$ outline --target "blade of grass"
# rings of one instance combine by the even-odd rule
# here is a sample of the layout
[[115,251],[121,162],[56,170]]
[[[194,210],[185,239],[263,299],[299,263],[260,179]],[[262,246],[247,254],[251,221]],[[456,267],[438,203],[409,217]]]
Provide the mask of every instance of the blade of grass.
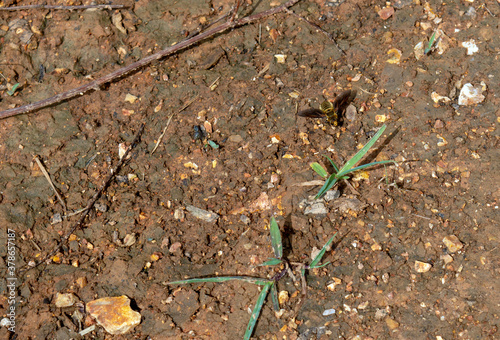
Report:
[[[323,267],[321,266],[317,266],[317,265],[325,253],[327,248],[330,246],[333,241],[333,240],[337,234],[336,232],[327,242],[322,248],[312,261],[309,266],[309,269]],[[302,276],[305,276],[305,269],[301,269]]]
[[391,160],[388,160],[384,161],[379,161],[366,164],[353,168],[352,168],[350,172],[354,172],[368,167],[380,164],[385,164],[390,163],[397,164],[397,162]]
[[336,232],[327,242],[322,248],[320,252],[318,253],[309,266],[312,267],[316,266],[321,260],[325,253],[327,248],[330,246],[333,241],[333,240],[337,234]]
[[208,144],[214,149],[218,149],[219,147],[219,145],[214,142],[210,140],[208,140]]
[[323,178],[326,178],[328,175],[327,171],[318,163],[316,162],[314,162],[310,164],[311,168],[320,176]]
[[280,264],[283,261],[280,259],[278,259],[274,258],[276,259],[271,259],[257,266],[271,266]]
[[387,126],[384,124],[379,130],[368,142],[364,147],[355,154],[352,158],[348,160],[344,166],[338,171],[337,176],[338,177],[344,176],[345,175],[351,171],[355,164],[359,162],[361,159],[369,150],[375,143],[385,130]]
[[270,235],[271,237],[272,247],[274,251],[275,256],[277,259],[281,259],[283,255],[283,250],[281,236],[280,232],[279,227],[274,217],[271,218],[270,227]]
[[273,284],[271,287],[271,292],[270,292],[273,304],[273,307],[275,311],[279,311],[280,309],[279,303],[278,294],[276,286],[276,284]]
[[12,90],[7,91],[7,93],[9,96],[13,96],[13,95],[17,89],[19,87],[20,83],[17,83],[13,85],[11,89]]
[[312,267],[309,267],[309,269],[320,268],[324,267],[331,263],[330,261],[327,262],[321,265]]
[[436,35],[436,32],[434,32],[429,41],[428,46],[428,47],[424,49],[424,54],[428,54],[432,49],[432,46],[434,43]]
[[244,335],[244,340],[249,340],[252,334],[263,305],[270,288],[274,285],[274,282],[268,282],[263,288],[258,298],[255,306],[251,315],[251,317]]
[[325,155],[326,158],[328,159],[335,170],[336,173],[340,172],[339,171],[338,167],[335,165],[331,158]]
[[223,277],[218,277],[198,278],[194,278],[183,280],[173,281],[165,283],[169,285],[174,284],[181,284],[200,283],[215,282],[215,283],[231,281],[232,280],[238,280],[247,282],[259,285],[265,285],[273,281],[265,279],[248,276],[227,276]]
[[332,188],[339,179],[337,178],[335,174],[332,174],[328,179],[322,187],[318,193],[315,197],[315,199],[318,199],[324,196],[324,195],[328,190]]

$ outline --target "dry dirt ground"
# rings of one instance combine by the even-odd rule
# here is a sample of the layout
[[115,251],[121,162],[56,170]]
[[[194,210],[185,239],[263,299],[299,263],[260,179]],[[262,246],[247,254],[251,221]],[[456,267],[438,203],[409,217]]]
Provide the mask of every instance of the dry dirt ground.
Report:
[[[312,252],[338,231],[333,247],[323,259],[332,263],[308,273],[308,298],[299,306],[300,295],[289,277],[280,281],[277,289],[291,293],[280,316],[274,313],[271,302],[265,304],[253,336],[257,339],[499,339],[499,215],[500,27],[499,1],[424,1],[302,0],[290,9],[330,33],[331,37],[290,13],[277,14],[218,35],[90,93],[51,107],[0,121],[0,266],[3,278],[16,277],[14,289],[8,279],[0,282],[0,312],[7,317],[11,294],[15,295],[15,334],[2,326],[1,339],[68,339],[95,323],[82,306],[97,298],[126,295],[142,317],[140,324],[124,335],[112,336],[99,326],[84,339],[241,339],[260,290],[244,282],[166,286],[164,282],[195,276],[222,275],[273,276],[273,268],[255,267],[272,255],[268,227],[271,216],[275,216],[283,234],[286,258],[308,264]],[[201,27],[229,12],[233,3],[227,0],[118,0],[112,3],[129,6],[119,10],[61,10],[35,9],[0,13],[1,110],[40,100],[82,85],[182,40]],[[354,175],[351,188],[341,181],[339,198],[325,203],[325,213],[307,215],[303,200],[316,194],[320,187],[299,185],[320,178],[309,168],[312,161],[327,165],[325,154],[342,165],[384,124],[389,126],[368,159],[398,161],[397,165],[378,167]],[[140,143],[87,217],[60,250],[34,269],[25,270],[51,252],[82,215],[65,216],[84,208],[119,160],[119,145],[129,146],[142,123],[146,124]],[[313,107],[346,89],[358,90],[353,112],[336,128],[324,120],[297,117],[297,110]],[[459,92],[467,82],[477,87],[485,98],[478,105],[458,105]],[[240,9],[240,17],[276,6],[280,1],[246,1]],[[73,293],[78,299],[76,306],[56,308],[55,293]],[[216,222],[202,221],[185,208],[192,206],[218,214]],[[39,157],[67,206],[66,212],[33,157]],[[415,48],[421,41],[426,48],[434,31],[438,35],[428,55]],[[3,5],[30,5],[31,1],[4,0]],[[88,1],[64,1],[66,5],[88,4]],[[163,137],[153,150],[172,115]]]

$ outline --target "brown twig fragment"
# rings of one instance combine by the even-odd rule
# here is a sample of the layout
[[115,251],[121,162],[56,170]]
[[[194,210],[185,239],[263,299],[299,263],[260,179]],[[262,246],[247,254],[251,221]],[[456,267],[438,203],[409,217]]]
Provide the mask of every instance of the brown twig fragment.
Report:
[[240,6],[241,0],[236,0],[236,5],[234,6],[233,13],[232,13],[230,18],[230,22],[233,22],[235,19]]
[[40,101],[0,112],[0,119],[2,119],[17,115],[35,111],[84,94],[92,90],[99,90],[101,86],[126,75],[155,61],[175,53],[201,41],[232,28],[239,27],[266,17],[283,11],[301,0],[290,0],[283,5],[265,11],[236,20],[227,22],[197,35],[149,56],[95,80],[87,84]]
[[128,6],[122,5],[108,5],[104,4],[102,5],[88,5],[68,6],[58,5],[60,6],[52,5],[30,5],[20,6],[4,7],[0,7],[0,11],[15,11],[19,10],[40,9],[66,10],[90,9],[116,9],[125,8]]
[[59,201],[63,207],[64,211],[66,212],[67,209],[64,201],[58,192],[51,179],[50,176],[43,165],[38,156],[38,155],[33,157],[41,171],[47,180],[52,189],[55,193]]
[[198,95],[197,95],[194,97],[189,101],[180,109],[169,116],[167,123],[158,139],[156,144],[151,153],[152,154],[155,152],[161,142],[162,139],[165,134],[168,127],[174,115],[181,112],[191,105],[198,97]]
[[133,141],[131,145],[127,149],[124,154],[115,167],[110,173],[99,190],[98,190],[90,200],[84,210],[85,211],[77,222],[64,237],[62,237],[58,245],[49,253],[41,260],[34,265],[24,269],[19,272],[22,273],[25,271],[38,266],[43,263],[52,256],[67,242],[69,238],[76,230],[80,228],[92,208],[100,197],[110,184],[112,180],[115,176],[120,170],[124,163],[128,160],[128,156],[131,150],[137,145],[144,130],[145,124],[142,124]]

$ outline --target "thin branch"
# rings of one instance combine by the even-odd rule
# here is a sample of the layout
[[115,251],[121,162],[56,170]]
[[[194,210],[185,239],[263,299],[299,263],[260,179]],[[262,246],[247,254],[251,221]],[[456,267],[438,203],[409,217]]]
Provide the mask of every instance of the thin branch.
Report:
[[105,4],[101,5],[87,5],[69,6],[65,6],[59,5],[61,6],[51,5],[27,5],[23,6],[1,7],[0,11],[16,11],[20,10],[39,9],[67,10],[90,9],[101,9],[99,8],[108,9],[116,9],[125,8],[128,6],[122,5],[108,5]]
[[169,116],[167,123],[158,139],[156,144],[151,153],[152,154],[155,152],[162,140],[163,136],[164,136],[169,125],[174,115],[179,113],[186,109],[188,107],[197,99],[199,95],[196,95],[190,100],[180,109]]
[[236,0],[236,4],[233,10],[233,13],[232,13],[230,18],[230,22],[233,22],[235,19],[240,6],[241,0]]
[[33,157],[41,171],[47,180],[52,189],[55,193],[65,212],[68,210],[64,201],[58,192],[51,179],[50,176],[46,170],[44,166],[40,160],[38,155],[37,155]]
[[263,18],[283,11],[301,0],[291,0],[282,5],[235,21],[227,21],[227,22],[167,48],[152,55],[146,57],[125,67],[119,69],[109,74],[95,80],[87,84],[40,101],[0,112],[0,119],[2,119],[17,115],[26,113],[41,109],[84,94],[92,90],[99,90],[103,85],[126,75],[155,61],[170,55],[208,38],[214,35],[225,31],[229,29],[245,25]]
[[137,145],[144,130],[145,124],[142,124],[133,141],[115,167],[110,173],[101,187],[94,195],[90,200],[85,208],[85,211],[77,222],[63,238],[62,238],[57,246],[41,260],[34,265],[27,268],[21,270],[20,273],[22,273],[28,270],[36,267],[43,263],[53,255],[67,242],[69,238],[75,231],[81,227],[85,219],[98,199],[99,199],[110,184],[112,180],[115,176],[120,170],[123,165],[128,159],[128,155],[133,148]]

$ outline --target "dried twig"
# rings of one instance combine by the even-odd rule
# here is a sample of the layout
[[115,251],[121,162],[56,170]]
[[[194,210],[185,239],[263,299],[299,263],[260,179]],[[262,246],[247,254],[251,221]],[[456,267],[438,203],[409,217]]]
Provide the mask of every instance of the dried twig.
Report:
[[161,142],[162,139],[165,134],[168,127],[174,115],[181,112],[191,105],[198,97],[200,95],[197,95],[194,97],[183,106],[182,108],[175,112],[170,115],[168,120],[167,123],[158,139],[156,144],[154,148],[151,153],[152,154],[155,152]]
[[128,6],[122,5],[108,5],[104,4],[102,5],[80,5],[76,6],[48,5],[27,5],[23,6],[1,7],[0,11],[16,11],[20,10],[39,9],[67,10],[90,9],[116,9],[125,8]]
[[70,230],[60,241],[58,245],[49,253],[41,260],[34,265],[23,269],[19,272],[22,273],[28,270],[36,267],[43,263],[53,255],[67,242],[69,238],[76,230],[80,228],[83,223],[85,219],[96,202],[102,195],[104,191],[110,185],[111,181],[121,168],[126,161],[131,150],[137,145],[142,134],[144,130],[145,124],[142,124],[133,141],[115,167],[110,173],[101,187],[94,195],[90,200],[87,205],[84,212],[78,221]]
[[63,207],[63,208],[66,213],[67,208],[64,201],[58,192],[51,179],[50,176],[43,165],[38,156],[38,155],[33,157],[41,171],[49,183],[51,187],[55,193],[59,201]]
[[233,14],[232,12],[230,19],[230,22],[233,22],[235,19],[240,6],[241,0],[236,0],[236,4],[233,10]]
[[325,34],[335,45],[340,52],[344,55],[346,55],[346,54],[340,47],[337,43],[333,35],[323,29],[319,26],[305,18],[288,9],[287,7],[283,10],[290,14],[295,16],[301,20],[305,21],[307,23],[312,26],[317,30]]
[[101,86],[126,75],[155,61],[182,50],[207,38],[232,28],[239,27],[266,17],[283,11],[301,0],[290,0],[283,5],[268,10],[233,21],[228,21],[220,25],[181,42],[131,64],[131,65],[121,68],[109,74],[95,80],[87,84],[40,101],[0,112],[0,119],[2,119],[17,115],[26,113],[41,109],[84,94],[92,90],[98,90]]

